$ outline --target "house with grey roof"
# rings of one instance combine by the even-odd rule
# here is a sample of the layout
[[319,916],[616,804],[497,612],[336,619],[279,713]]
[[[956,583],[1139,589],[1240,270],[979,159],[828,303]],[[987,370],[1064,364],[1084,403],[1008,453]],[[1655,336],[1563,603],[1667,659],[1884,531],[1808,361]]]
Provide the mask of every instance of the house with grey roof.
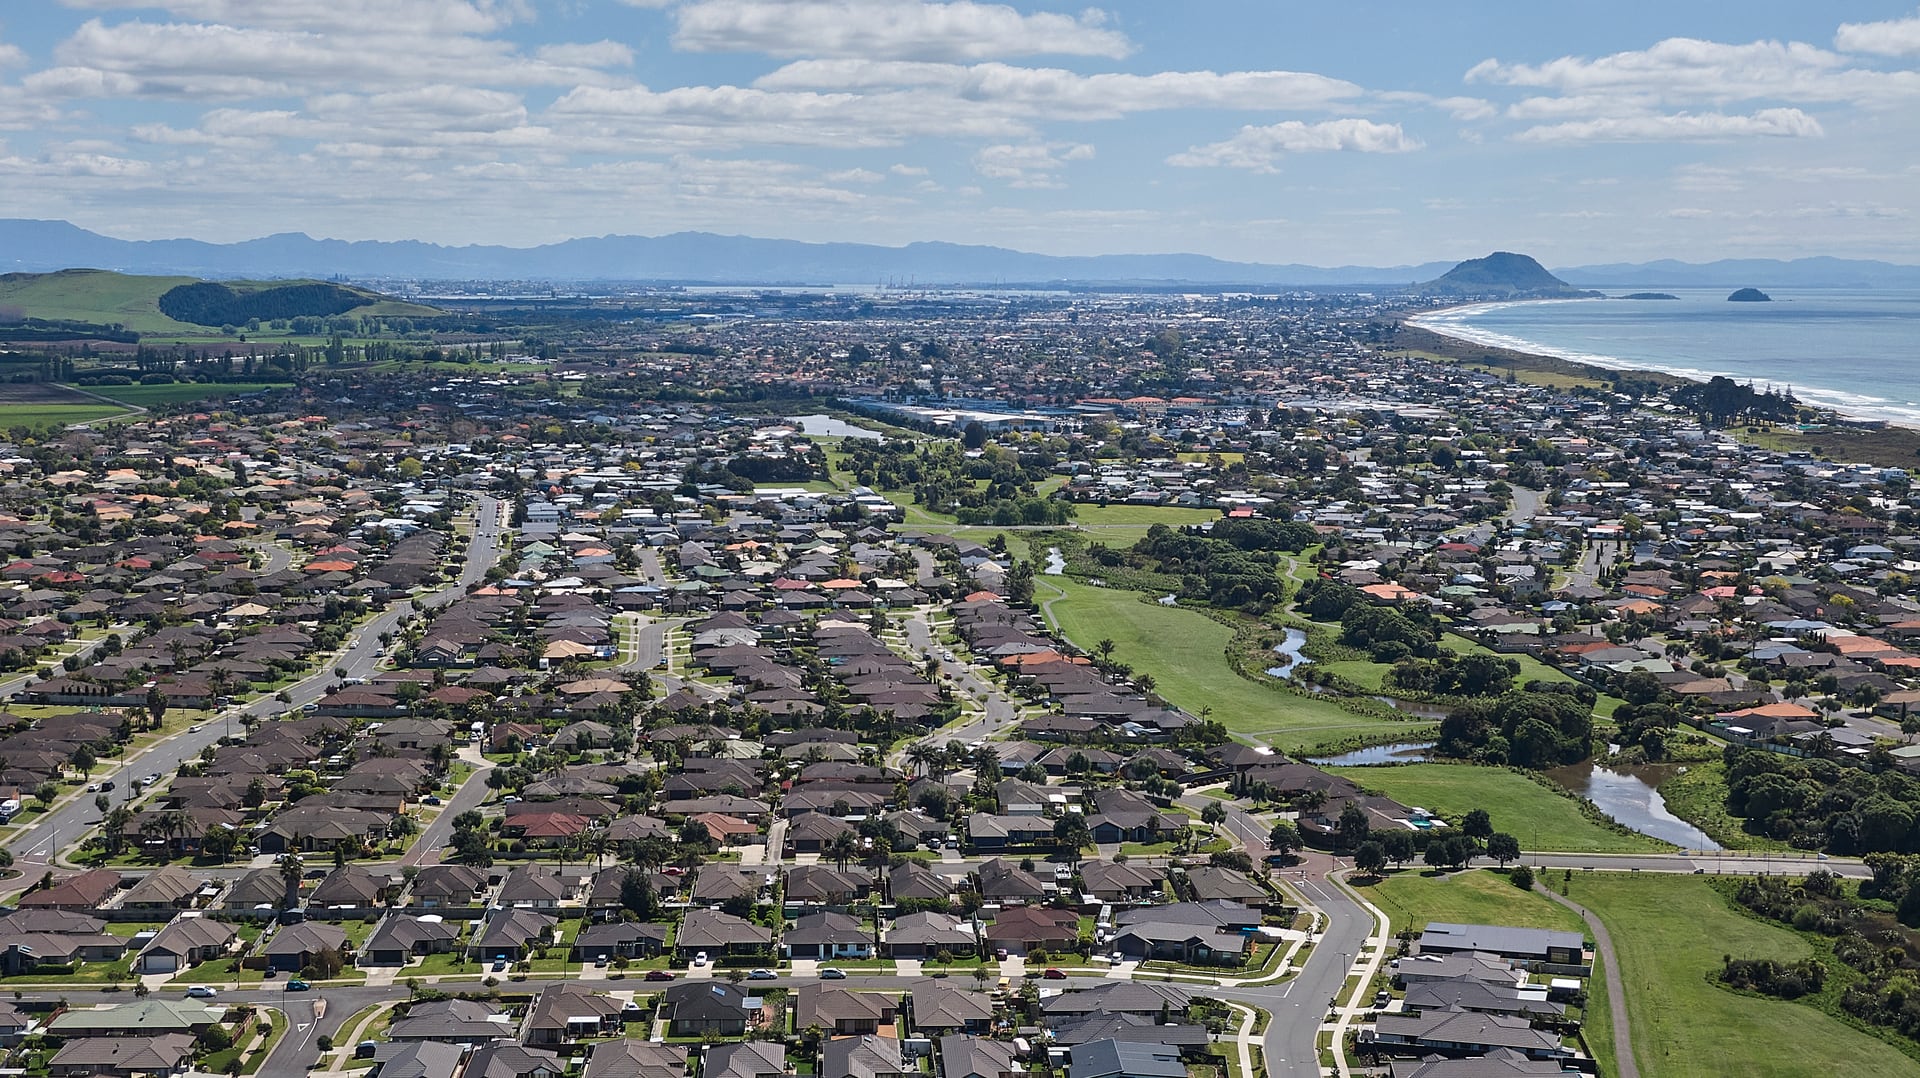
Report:
[[869,1035],[833,1038],[823,1041],[821,1048],[821,1058],[816,1073],[820,1078],[905,1078],[907,1071],[901,1058],[898,1043],[894,1038]]
[[1018,1078],[1026,1071],[1015,1059],[1012,1043],[968,1035],[955,1034],[940,1037],[937,1042],[940,1078]]
[[1481,952],[1518,960],[1565,964],[1579,964],[1584,960],[1585,938],[1581,933],[1505,926],[1432,922],[1427,925],[1417,942],[1420,954],[1446,954],[1464,952]]
[[684,1078],[687,1065],[687,1049],[683,1046],[651,1043],[631,1038],[595,1043],[581,1078]]
[[388,1038],[394,1041],[432,1040],[455,1044],[480,1044],[495,1040],[515,1038],[518,1026],[512,1016],[481,1001],[451,998],[412,1003],[404,1017],[395,1018],[389,1029]]
[[226,954],[236,938],[236,932],[231,925],[203,917],[179,917],[162,928],[141,950],[134,961],[133,972],[144,975],[176,972]]
[[461,934],[460,926],[430,915],[424,918],[388,915],[358,952],[358,963],[367,966],[405,966],[412,958],[439,953],[451,953],[457,949]]
[[1102,1039],[1079,1044],[1069,1050],[1068,1078],[1185,1078],[1187,1070],[1178,1048],[1167,1044]]

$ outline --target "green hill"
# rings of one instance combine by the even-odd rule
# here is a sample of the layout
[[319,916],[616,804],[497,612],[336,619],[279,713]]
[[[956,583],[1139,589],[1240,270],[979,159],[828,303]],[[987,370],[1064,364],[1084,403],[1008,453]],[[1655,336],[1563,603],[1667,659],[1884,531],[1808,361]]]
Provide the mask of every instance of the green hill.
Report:
[[1552,274],[1530,256],[1508,252],[1496,252],[1486,257],[1462,262],[1437,279],[1420,286],[1420,290],[1428,293],[1481,295],[1495,293],[1530,296],[1571,296],[1586,295]]
[[[45,274],[0,274],[0,321],[24,318],[121,326],[144,335],[193,336],[217,333],[220,322],[201,324],[176,319],[163,312],[161,298],[174,294],[167,306],[178,314],[195,317],[225,316],[257,311],[261,317],[286,317],[300,313],[424,318],[441,314],[433,308],[396,301],[367,290],[313,281],[231,281],[211,283],[188,277],[134,276],[99,270],[75,269]],[[180,303],[182,296],[200,298],[200,303]]]

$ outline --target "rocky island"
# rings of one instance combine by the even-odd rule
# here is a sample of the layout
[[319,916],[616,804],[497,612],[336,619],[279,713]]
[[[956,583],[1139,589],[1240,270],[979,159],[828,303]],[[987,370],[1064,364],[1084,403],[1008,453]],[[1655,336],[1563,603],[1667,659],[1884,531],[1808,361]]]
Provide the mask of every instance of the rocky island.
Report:
[[1671,294],[1659,292],[1636,292],[1619,297],[1628,300],[1639,300],[1643,301],[1652,300],[1679,300],[1677,296]]
[[1728,302],[1770,302],[1772,297],[1756,288],[1746,287],[1737,290],[1728,296]]

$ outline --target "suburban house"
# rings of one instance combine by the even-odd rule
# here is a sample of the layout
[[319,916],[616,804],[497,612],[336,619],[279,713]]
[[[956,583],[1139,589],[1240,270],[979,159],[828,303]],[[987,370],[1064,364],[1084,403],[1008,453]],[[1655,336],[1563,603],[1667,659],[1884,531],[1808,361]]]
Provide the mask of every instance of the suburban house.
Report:
[[236,938],[236,932],[230,924],[201,917],[181,917],[172,921],[162,928],[137,955],[133,967],[134,972],[143,975],[176,972],[226,954]]
[[816,1026],[831,1036],[841,1036],[876,1033],[882,1026],[892,1027],[899,1007],[897,998],[883,993],[858,992],[809,982],[798,989],[794,997],[794,1028],[803,1031]]
[[985,1033],[991,1030],[994,1010],[991,998],[984,992],[965,990],[937,983],[928,983],[915,986],[908,997],[907,1005],[911,1029],[923,1036],[957,1033]]
[[282,927],[274,933],[264,950],[270,968],[284,972],[299,972],[314,965],[315,955],[330,951],[340,955],[343,961],[349,961],[347,933],[337,925],[309,921]]
[[817,1078],[904,1078],[906,1071],[896,1039],[872,1035],[828,1039],[822,1043],[820,1063],[816,1071]]
[[431,916],[423,918],[388,915],[358,952],[358,964],[372,966],[406,966],[412,958],[439,953],[451,953],[457,950],[461,933],[459,926]]
[[781,947],[789,958],[826,960],[833,959],[863,959],[872,957],[874,948],[872,934],[861,920],[848,914],[835,912],[821,912],[801,916],[782,936]]
[[685,914],[675,938],[674,947],[676,958],[686,961],[703,952],[714,958],[723,955],[763,955],[769,953],[772,943],[772,932],[768,929],[727,913],[708,909],[691,909]]
[[1514,960],[1576,965],[1584,961],[1585,940],[1581,933],[1500,926],[1434,922],[1427,925],[1417,942],[1420,954],[1446,954],[1466,952],[1479,952],[1498,955]]
[[663,991],[658,1006],[658,1017],[668,1022],[670,1036],[743,1036],[751,1025],[757,1024],[761,1008],[759,1001],[740,986],[712,981],[694,981],[671,984]]

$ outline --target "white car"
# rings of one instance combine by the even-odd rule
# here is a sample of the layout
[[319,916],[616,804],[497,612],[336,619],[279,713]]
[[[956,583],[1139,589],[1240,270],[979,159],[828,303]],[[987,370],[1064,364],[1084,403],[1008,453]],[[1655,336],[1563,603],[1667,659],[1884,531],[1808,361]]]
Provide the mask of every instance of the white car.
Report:
[[691,964],[693,968],[701,968],[709,965],[709,957],[707,953],[703,951],[696,954]]
[[217,997],[217,992],[215,988],[203,985],[192,985],[187,990],[186,995],[190,998],[212,999]]

